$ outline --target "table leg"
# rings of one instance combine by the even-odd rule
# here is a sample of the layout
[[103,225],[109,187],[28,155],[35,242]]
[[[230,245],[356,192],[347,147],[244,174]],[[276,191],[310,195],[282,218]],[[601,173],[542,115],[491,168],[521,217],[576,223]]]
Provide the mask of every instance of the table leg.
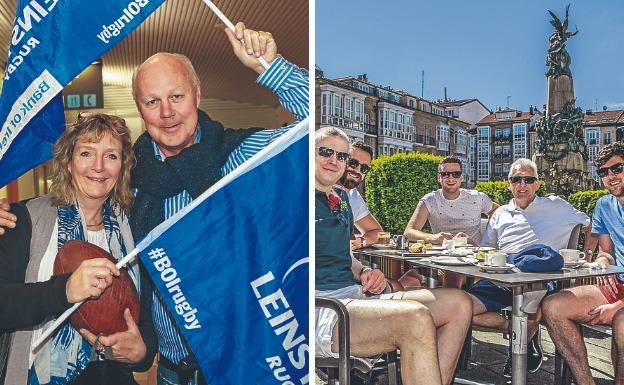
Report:
[[528,318],[526,313],[521,310],[523,303],[523,287],[513,287],[512,323],[512,333],[510,337],[512,340],[512,385],[522,385],[526,384],[527,365],[527,322]]
[[438,272],[432,268],[427,268],[427,287],[432,289],[438,287],[438,280],[433,276]]

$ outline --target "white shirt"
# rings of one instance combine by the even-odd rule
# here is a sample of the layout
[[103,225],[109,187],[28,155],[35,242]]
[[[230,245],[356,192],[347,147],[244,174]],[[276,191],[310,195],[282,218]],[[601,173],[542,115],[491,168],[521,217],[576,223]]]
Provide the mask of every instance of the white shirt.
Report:
[[456,199],[450,200],[445,198],[441,189],[439,189],[425,195],[421,200],[425,205],[429,213],[428,219],[431,226],[432,233],[447,232],[455,234],[459,232],[464,232],[472,239],[477,240],[481,240],[481,214],[489,212],[492,208],[493,203],[489,197],[484,193],[473,190],[460,189],[460,195]]
[[584,228],[590,224],[590,220],[588,216],[577,210],[565,200],[556,196],[542,197],[536,196],[526,209],[517,208],[513,198],[509,203],[498,208],[492,216],[482,240],[481,245],[495,247],[507,253],[514,253],[522,250],[530,245],[540,243],[549,246],[556,251],[567,247],[571,231],[578,224],[582,224]]
[[358,190],[354,188],[348,191],[347,191],[350,205],[353,215],[354,223],[370,214],[370,212]]

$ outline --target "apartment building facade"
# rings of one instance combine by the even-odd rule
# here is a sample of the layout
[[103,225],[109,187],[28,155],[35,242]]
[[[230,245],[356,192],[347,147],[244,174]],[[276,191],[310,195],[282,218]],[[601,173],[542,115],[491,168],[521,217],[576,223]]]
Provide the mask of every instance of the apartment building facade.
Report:
[[602,146],[618,141],[622,141],[624,132],[624,110],[606,110],[595,112],[589,110],[585,112],[583,119],[584,138],[587,148],[588,162],[588,167],[594,180],[598,183],[601,181],[596,172],[595,162],[597,153]]
[[532,154],[532,144],[534,140],[530,133],[534,131],[535,124],[541,119],[542,115],[539,111],[531,106],[530,111],[522,111],[511,108],[503,109],[488,115],[477,123],[476,132],[477,176],[477,181],[500,180],[505,180],[508,174],[510,166],[514,161],[520,158],[530,158]]
[[316,129],[329,125],[343,129],[352,140],[362,140],[373,147],[377,155],[412,152],[416,151],[436,154],[444,156],[452,154],[458,156],[466,166],[466,182],[468,186],[474,186],[474,173],[470,172],[470,159],[475,156],[471,153],[472,136],[470,132],[470,124],[459,119],[448,116],[445,106],[414,96],[402,91],[369,83],[366,75],[333,79],[326,78],[317,70],[316,83]]

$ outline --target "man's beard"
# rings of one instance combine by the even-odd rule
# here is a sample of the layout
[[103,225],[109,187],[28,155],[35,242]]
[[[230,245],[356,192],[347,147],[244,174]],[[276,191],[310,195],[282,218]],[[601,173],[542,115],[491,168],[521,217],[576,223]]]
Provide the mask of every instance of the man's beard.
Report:
[[339,181],[342,186],[349,190],[354,188],[358,186],[361,182],[357,181],[350,179],[349,180],[347,172],[345,172]]

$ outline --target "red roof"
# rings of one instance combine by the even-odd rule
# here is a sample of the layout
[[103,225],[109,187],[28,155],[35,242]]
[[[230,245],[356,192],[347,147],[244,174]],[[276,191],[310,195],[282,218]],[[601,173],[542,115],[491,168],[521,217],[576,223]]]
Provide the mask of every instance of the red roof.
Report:
[[585,113],[583,119],[583,125],[596,125],[616,123],[622,116],[624,110],[609,110],[607,111],[600,111],[594,112],[590,114]]
[[[486,125],[495,123],[518,122],[525,121],[529,121],[532,116],[536,114],[540,114],[539,111],[532,115],[527,111],[522,111],[520,116],[516,116],[510,119],[504,119],[498,120],[496,117],[496,113],[491,113],[493,114],[488,115],[478,122],[477,125]],[[513,109],[504,109],[506,110],[497,111],[497,113],[501,113],[513,111],[518,111]]]

